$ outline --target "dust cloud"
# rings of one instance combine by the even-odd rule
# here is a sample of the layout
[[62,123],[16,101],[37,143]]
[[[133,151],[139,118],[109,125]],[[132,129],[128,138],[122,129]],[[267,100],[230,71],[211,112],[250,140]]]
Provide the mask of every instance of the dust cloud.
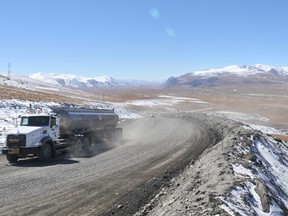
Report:
[[136,120],[130,120],[126,122],[123,123],[123,127],[126,129],[123,131],[123,139],[125,143],[125,145],[134,145],[138,143],[140,143],[146,145],[154,145],[152,144],[156,142],[157,139],[157,142],[162,141],[161,140],[166,142],[168,140],[164,140],[172,133],[176,133],[174,128],[178,128],[180,129],[182,125],[183,127],[183,122],[178,120],[166,118],[158,116],[154,117],[156,118],[144,118]]

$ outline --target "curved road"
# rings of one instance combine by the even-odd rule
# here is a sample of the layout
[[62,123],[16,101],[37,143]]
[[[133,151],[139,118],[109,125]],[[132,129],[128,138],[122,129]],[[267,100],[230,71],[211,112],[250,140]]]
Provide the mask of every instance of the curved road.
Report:
[[36,159],[29,159],[21,160],[13,165],[9,164],[4,156],[0,156],[0,209],[1,215],[124,215],[130,215],[149,199],[150,195],[154,194],[176,169],[188,163],[214,142],[214,137],[201,125],[191,120],[176,118],[155,117],[157,118],[147,118],[124,122],[122,126],[124,131],[124,141],[120,144],[108,145],[94,145],[88,154],[78,158],[59,157],[47,163],[41,163]]

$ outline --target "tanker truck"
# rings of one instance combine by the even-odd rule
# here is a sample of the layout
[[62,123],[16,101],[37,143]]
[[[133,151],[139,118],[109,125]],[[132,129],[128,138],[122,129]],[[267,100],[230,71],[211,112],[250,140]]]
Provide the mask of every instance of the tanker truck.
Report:
[[91,144],[104,139],[116,139],[122,136],[122,129],[116,127],[119,121],[119,117],[113,110],[91,109],[80,109],[52,108],[52,113],[25,114],[20,116],[20,124],[18,127],[7,133],[5,145],[2,150],[2,154],[5,154],[8,161],[12,163],[17,161],[19,158],[32,157],[37,156],[40,161],[46,161],[64,151],[68,151],[77,157],[84,150],[88,148]]

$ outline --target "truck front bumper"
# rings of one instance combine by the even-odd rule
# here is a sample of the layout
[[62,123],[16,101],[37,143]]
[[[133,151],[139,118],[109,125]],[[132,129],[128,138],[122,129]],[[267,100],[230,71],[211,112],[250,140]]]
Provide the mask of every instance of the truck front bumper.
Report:
[[37,155],[38,155],[39,151],[39,148],[7,148],[7,147],[2,149],[2,154],[9,154],[18,155],[20,157],[25,157],[30,154]]

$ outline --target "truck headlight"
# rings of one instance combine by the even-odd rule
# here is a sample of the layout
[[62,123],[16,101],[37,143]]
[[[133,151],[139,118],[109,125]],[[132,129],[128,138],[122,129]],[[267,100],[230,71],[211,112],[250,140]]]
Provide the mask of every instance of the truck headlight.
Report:
[[37,147],[42,145],[42,143],[40,142],[36,142],[32,144],[33,147]]

